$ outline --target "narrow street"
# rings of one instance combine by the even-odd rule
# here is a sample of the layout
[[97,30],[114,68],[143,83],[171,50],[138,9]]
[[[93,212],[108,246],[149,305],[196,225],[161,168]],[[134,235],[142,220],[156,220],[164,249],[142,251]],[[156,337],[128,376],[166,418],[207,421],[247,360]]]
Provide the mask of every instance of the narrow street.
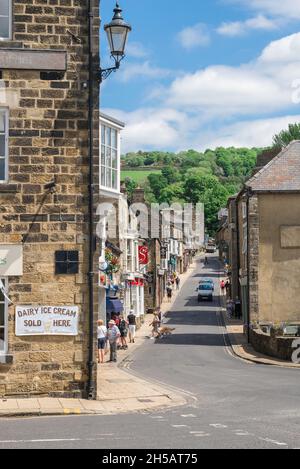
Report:
[[[250,364],[233,357],[225,345],[224,332],[218,312],[219,263],[216,257],[211,257],[208,267],[203,270],[199,260],[191,276],[182,287],[181,293],[166,318],[168,325],[176,328],[171,336],[157,341],[149,340],[133,354],[127,364],[128,371],[138,375],[185,391],[188,402],[187,406],[161,412],[107,416],[11,419],[4,419],[0,421],[1,448],[170,448],[174,449],[203,448],[300,448],[299,371],[268,366]],[[202,276],[213,278],[216,283],[214,303],[197,304],[196,287]]]

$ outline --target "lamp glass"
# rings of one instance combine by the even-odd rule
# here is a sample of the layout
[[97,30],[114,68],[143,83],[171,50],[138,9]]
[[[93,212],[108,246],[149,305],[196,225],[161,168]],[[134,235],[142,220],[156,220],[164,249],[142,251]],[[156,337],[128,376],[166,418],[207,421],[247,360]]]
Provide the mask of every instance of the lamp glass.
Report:
[[129,29],[127,26],[109,26],[105,29],[107,34],[111,52],[111,55],[117,58],[123,57],[124,55]]

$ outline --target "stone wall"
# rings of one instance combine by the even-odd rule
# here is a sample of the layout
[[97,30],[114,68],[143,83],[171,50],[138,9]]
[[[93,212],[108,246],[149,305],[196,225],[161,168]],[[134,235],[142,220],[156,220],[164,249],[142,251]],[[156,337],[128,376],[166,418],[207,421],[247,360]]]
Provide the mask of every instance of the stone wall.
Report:
[[295,338],[281,337],[273,337],[263,333],[259,330],[250,330],[250,341],[253,346],[257,351],[266,355],[284,360],[291,362],[292,360],[292,355],[295,350],[292,346],[292,344]]
[[[67,50],[68,64],[66,74],[42,74],[37,70],[3,70],[2,75],[6,87],[18,98],[10,108],[9,135],[9,184],[0,187],[0,243],[23,243],[24,255],[24,276],[9,278],[9,294],[14,304],[9,307],[8,328],[9,354],[13,356],[13,364],[0,365],[0,395],[22,395],[37,394],[75,396],[84,394],[87,377],[88,329],[88,295],[87,282],[88,260],[88,92],[85,86],[88,80],[88,13],[86,0],[14,0],[13,41],[9,43],[1,43],[1,47],[60,49]],[[76,338],[50,336],[21,338],[15,336],[15,306],[27,304],[42,305],[78,305],[80,310],[79,334]],[[80,258],[79,275],[55,275],[54,253],[58,250],[78,250]],[[99,87],[95,85],[95,127],[94,150],[95,184],[98,180],[98,158],[99,120],[98,109]],[[98,55],[99,11],[95,0],[94,62],[95,70],[99,64]],[[45,184],[56,181],[56,193],[51,193],[45,188]],[[95,289],[95,320],[97,317],[97,293]]]

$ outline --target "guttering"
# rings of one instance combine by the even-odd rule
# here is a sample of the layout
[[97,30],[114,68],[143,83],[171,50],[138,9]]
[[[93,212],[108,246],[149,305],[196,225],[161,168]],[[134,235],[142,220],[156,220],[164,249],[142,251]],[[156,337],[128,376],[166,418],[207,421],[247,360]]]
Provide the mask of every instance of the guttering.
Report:
[[93,7],[93,0],[88,0],[88,30],[89,66],[89,88],[88,117],[89,139],[89,215],[89,256],[88,269],[89,323],[88,356],[88,372],[87,395],[88,400],[94,399],[95,395],[95,384],[93,380],[94,362],[94,261],[94,223],[93,219],[94,213],[94,179],[93,150],[94,124],[94,101],[93,97],[94,87],[93,46],[93,26],[94,22]]

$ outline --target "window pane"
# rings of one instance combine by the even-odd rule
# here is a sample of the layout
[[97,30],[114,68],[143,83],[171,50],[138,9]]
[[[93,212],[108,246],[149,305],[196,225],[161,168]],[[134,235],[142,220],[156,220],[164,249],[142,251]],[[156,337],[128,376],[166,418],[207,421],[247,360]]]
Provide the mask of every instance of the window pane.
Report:
[[68,251],[67,253],[68,259],[69,261],[74,262],[78,262],[79,257],[78,252],[79,251]]
[[105,147],[103,144],[101,147],[101,164],[104,165],[105,165]]
[[116,150],[112,150],[112,168],[117,169],[118,163],[117,156],[117,152]]
[[108,167],[111,167],[111,149],[107,147],[106,148],[106,161],[105,165]]
[[117,185],[118,183],[117,175],[117,171],[113,170],[112,171],[112,188],[114,189],[118,189]]
[[105,167],[103,166],[101,166],[101,185],[104,186],[105,186]]
[[3,181],[6,179],[5,176],[5,159],[1,158],[0,159],[0,180]]
[[9,21],[10,21],[8,17],[0,17],[0,37],[3,38],[9,38]]
[[4,328],[0,328],[0,350],[1,352],[5,351],[5,343],[4,341],[5,337],[5,333]]
[[0,327],[5,325],[5,316],[4,318],[5,310],[5,306],[4,304],[0,304]]
[[106,169],[106,187],[111,188],[111,171],[110,169]]
[[65,251],[56,251],[55,254],[55,258],[56,262],[65,262],[67,259],[67,252]]
[[101,127],[101,143],[104,144],[105,144],[105,127],[103,124]]
[[69,274],[77,274],[78,272],[78,263],[76,262],[70,262],[72,263],[68,263],[67,272]]
[[105,144],[111,146],[111,128],[107,127],[106,128],[106,137]]
[[6,153],[5,152],[6,144],[5,140],[5,136],[4,134],[0,134],[0,156],[4,157]]
[[117,148],[117,131],[113,129],[112,130],[112,146],[113,148]]
[[0,132],[4,132],[5,130],[6,124],[5,126],[6,122],[6,116],[4,112],[0,112]]
[[9,6],[10,0],[0,0],[0,15],[7,16],[9,16]]

